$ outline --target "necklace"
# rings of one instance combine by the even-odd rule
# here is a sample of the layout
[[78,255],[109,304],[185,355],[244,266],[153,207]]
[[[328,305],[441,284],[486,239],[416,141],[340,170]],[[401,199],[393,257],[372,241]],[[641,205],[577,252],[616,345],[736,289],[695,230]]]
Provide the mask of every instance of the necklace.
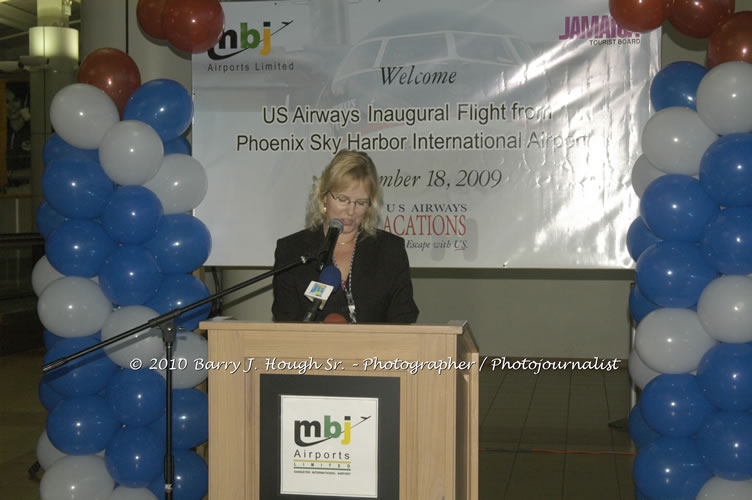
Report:
[[338,242],[338,244],[343,246],[348,244],[351,243],[357,239],[359,233],[357,232],[356,232],[353,238],[346,242]]

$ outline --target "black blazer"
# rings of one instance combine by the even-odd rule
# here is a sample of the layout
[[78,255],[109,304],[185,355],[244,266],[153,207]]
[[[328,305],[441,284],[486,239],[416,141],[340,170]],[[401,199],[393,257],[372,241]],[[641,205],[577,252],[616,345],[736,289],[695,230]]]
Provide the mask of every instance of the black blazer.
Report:
[[[366,237],[362,234],[358,237],[351,270],[352,290],[358,323],[414,323],[417,319],[419,311],[414,301],[409,264],[403,239],[393,234],[378,230],[374,236]],[[319,281],[318,262],[310,262],[277,275],[273,279],[273,300],[272,310],[275,321],[301,321],[312,304],[303,294],[311,281]],[[318,250],[326,237],[320,228],[316,230],[303,230],[278,240],[275,252],[275,267],[293,261],[300,256]],[[332,293],[323,310],[318,312],[317,320],[323,320],[329,313],[339,313],[350,321],[345,290],[339,289]]]

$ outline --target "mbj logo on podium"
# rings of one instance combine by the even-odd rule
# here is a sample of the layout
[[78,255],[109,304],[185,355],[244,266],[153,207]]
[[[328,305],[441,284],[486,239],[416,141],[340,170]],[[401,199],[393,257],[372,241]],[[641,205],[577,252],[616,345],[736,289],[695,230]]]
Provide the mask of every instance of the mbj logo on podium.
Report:
[[375,397],[325,396],[299,395],[280,395],[279,442],[280,492],[286,494],[316,494],[320,495],[376,497],[377,485],[379,398]]
[[[332,420],[330,415],[325,415],[323,425],[320,421],[298,420],[294,420],[294,439],[297,446],[306,447],[318,444],[338,437],[343,436],[340,444],[349,446],[351,438],[351,416],[345,416],[343,423]],[[304,435],[307,438],[313,438],[318,440],[305,442],[303,439]],[[361,423],[371,417],[361,417]]]

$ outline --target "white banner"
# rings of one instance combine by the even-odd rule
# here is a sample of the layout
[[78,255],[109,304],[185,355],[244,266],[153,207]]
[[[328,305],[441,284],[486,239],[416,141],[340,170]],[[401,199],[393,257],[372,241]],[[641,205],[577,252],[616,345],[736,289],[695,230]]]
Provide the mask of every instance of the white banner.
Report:
[[618,28],[602,0],[566,0],[554,3],[520,0],[451,2],[444,0],[312,0],[305,2],[222,3],[226,15],[225,33],[215,48],[193,57],[194,106],[193,155],[206,167],[210,191],[195,213],[211,230],[214,246],[206,265],[244,266],[272,264],[275,239],[301,229],[313,177],[320,173],[338,149],[367,151],[375,161],[385,190],[384,229],[404,237],[412,267],[629,268],[633,264],[625,245],[627,229],[638,212],[638,200],[630,186],[630,171],[640,152],[640,133],[649,116],[649,83],[659,68],[660,31],[640,35]]

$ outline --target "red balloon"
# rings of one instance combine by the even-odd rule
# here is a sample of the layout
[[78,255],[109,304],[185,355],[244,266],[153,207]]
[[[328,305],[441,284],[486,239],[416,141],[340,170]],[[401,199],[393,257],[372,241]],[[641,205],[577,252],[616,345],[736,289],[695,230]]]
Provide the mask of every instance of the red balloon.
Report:
[[752,11],[743,11],[735,14],[714,30],[709,39],[707,53],[708,69],[722,63],[732,61],[741,61],[752,63]]
[[192,53],[198,53],[205,52],[216,44],[221,36],[224,28],[224,14],[220,3],[216,0],[167,0],[162,16],[162,28],[169,42],[178,49]]
[[121,50],[113,48],[99,48],[90,53],[84,60],[79,69],[78,82],[89,84],[102,90],[109,95],[116,105],[122,117],[127,102],[131,95],[141,84],[140,72],[136,64],[130,56]]
[[669,17],[673,0],[609,0],[609,8],[611,14],[619,26],[631,31],[640,32],[646,32],[651,31],[661,26]]
[[166,0],[139,0],[137,6],[136,16],[141,29],[150,36],[159,40],[165,40],[166,36],[162,28],[162,15]]
[[696,38],[705,38],[711,35],[713,30],[733,15],[735,8],[735,0],[675,0],[668,20],[678,31],[688,36]]

